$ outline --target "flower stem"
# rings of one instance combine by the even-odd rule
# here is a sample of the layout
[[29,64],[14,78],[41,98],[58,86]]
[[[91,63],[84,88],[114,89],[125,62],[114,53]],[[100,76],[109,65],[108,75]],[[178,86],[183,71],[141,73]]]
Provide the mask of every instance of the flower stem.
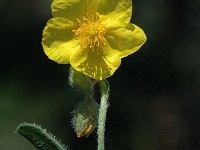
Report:
[[101,99],[99,111],[98,126],[98,132],[97,130],[98,138],[98,150],[103,150],[105,149],[104,142],[105,126],[106,121],[106,117],[107,109],[109,105],[108,102],[109,92],[109,88],[104,81],[100,81],[101,95]]

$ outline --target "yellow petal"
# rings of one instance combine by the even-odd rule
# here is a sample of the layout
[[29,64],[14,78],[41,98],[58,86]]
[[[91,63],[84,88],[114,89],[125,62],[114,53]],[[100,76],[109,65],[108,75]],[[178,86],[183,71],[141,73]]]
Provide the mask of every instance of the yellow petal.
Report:
[[98,12],[103,15],[107,14],[112,11],[114,11],[116,7],[119,2],[119,0],[99,0],[98,3]]
[[146,40],[146,36],[143,30],[137,26],[133,24],[127,24],[129,25],[125,28],[120,28],[113,30],[109,30],[106,39],[109,44],[113,49],[117,49],[117,50],[121,51],[120,57],[122,58],[127,56],[133,53],[139,49],[145,42]]
[[118,59],[120,58],[121,52],[120,50],[115,49],[111,47],[107,41],[106,40],[105,46],[101,47],[101,50],[102,54],[107,61],[113,63]]
[[71,22],[63,18],[60,18],[56,17],[58,18],[53,18],[48,21],[46,26],[43,31],[43,34],[42,43],[45,54],[49,57],[49,59],[53,60],[58,63],[62,64],[66,64],[69,63],[69,58],[70,60],[71,53],[78,49],[79,49],[79,47],[74,39],[74,34],[72,31],[74,28],[74,24]]
[[[125,27],[130,21],[132,14],[132,0],[118,0],[118,2],[116,6],[113,11],[112,11],[105,15],[101,15],[100,22],[104,25],[105,25],[107,29],[112,29],[121,27]],[[103,14],[107,12],[107,11],[102,9],[103,10],[101,10]],[[110,6],[109,5],[109,1],[108,0],[106,5]],[[109,11],[110,9],[107,10]]]
[[54,17],[62,17],[67,19],[71,21],[73,21],[79,18],[79,19],[83,17],[87,13],[92,13],[92,11],[95,11],[96,13],[97,4],[97,0],[54,0],[51,6],[52,10],[52,13]]
[[89,76],[94,79],[98,80],[102,80],[111,76],[120,65],[121,61],[122,60],[118,59],[112,62],[110,62],[103,56],[102,49],[82,49],[73,54],[70,59],[70,63],[74,69],[83,73]]

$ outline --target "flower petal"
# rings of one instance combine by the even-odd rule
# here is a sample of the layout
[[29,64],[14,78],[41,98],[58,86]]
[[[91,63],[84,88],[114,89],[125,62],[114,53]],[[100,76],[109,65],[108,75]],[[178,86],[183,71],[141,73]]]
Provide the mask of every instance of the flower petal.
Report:
[[112,62],[110,62],[103,56],[102,49],[83,49],[79,51],[78,51],[72,55],[70,59],[70,63],[75,70],[80,71],[96,80],[102,80],[111,76],[120,65],[121,61],[122,60],[118,59]]
[[71,21],[73,21],[79,18],[79,19],[83,17],[87,13],[92,13],[92,11],[95,11],[96,13],[97,4],[97,0],[54,0],[51,6],[52,10],[52,13],[54,17],[62,17],[67,19]]
[[58,63],[62,64],[66,64],[69,63],[69,60],[72,52],[79,48],[80,47],[76,44],[76,40],[72,39],[74,38],[74,34],[72,31],[74,28],[74,24],[71,22],[63,18],[60,18],[56,17],[58,18],[53,18],[48,21],[46,26],[43,31],[43,34],[42,43],[45,54],[49,57],[49,59],[53,60]]
[[108,42],[106,40],[105,46],[101,47],[101,50],[102,54],[107,61],[113,63],[118,59],[120,58],[121,59],[120,57],[121,53],[121,51],[116,49],[114,49],[110,46]]
[[[110,4],[110,1],[107,0],[107,2],[105,2],[105,0],[104,1],[105,4],[101,6],[101,5],[99,6],[99,11],[102,12],[102,14],[100,13],[101,16],[100,21],[102,24],[105,25],[107,29],[114,29],[114,28],[125,27],[129,23],[132,15],[132,0],[118,0],[118,2],[115,8],[113,9],[113,12],[112,9],[109,9],[107,8],[109,5]],[[107,11],[102,8],[104,6],[106,9],[108,9]],[[115,2],[114,4],[115,6],[117,0],[114,1]],[[108,14],[105,14],[106,12],[109,12]],[[107,7],[104,6],[104,5],[106,5]],[[109,11],[111,11],[110,13]]]
[[117,50],[121,51],[120,58],[126,57],[127,56],[133,53],[139,49],[145,42],[146,40],[146,36],[143,30],[137,26],[133,24],[129,24],[125,27],[127,28],[120,28],[113,30],[109,30],[106,39],[109,44],[113,49],[117,49]]
[[116,7],[119,2],[119,0],[99,0],[98,3],[98,11],[99,13],[104,15],[110,13],[110,12],[115,10]]

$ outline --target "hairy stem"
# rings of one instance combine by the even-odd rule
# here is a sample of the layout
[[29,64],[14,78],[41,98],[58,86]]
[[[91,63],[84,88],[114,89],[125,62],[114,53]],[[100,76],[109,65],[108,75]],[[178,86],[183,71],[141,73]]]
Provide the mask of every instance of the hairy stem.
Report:
[[105,136],[104,138],[105,134],[105,129],[106,117],[107,109],[109,105],[108,102],[109,92],[109,88],[104,81],[100,81],[101,95],[101,99],[99,111],[98,126],[98,132],[97,130],[98,138],[98,150],[103,150],[105,149],[104,142]]

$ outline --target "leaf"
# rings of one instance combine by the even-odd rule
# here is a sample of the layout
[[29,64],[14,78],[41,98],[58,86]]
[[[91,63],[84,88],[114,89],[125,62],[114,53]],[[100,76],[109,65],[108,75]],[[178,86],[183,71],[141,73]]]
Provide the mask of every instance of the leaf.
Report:
[[42,129],[40,125],[37,125],[33,123],[23,123],[18,126],[15,132],[16,132],[25,138],[34,145],[37,149],[38,150],[67,150],[67,147],[60,143],[61,142],[57,140],[55,136],[54,137],[51,133],[47,133],[46,129]]

